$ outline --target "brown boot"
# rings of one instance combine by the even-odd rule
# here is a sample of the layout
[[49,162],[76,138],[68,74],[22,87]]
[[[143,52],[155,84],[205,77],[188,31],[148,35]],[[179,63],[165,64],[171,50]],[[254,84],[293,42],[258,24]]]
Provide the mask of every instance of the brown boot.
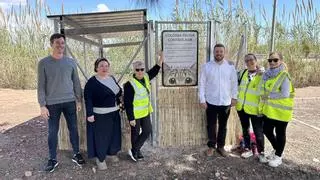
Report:
[[225,150],[224,148],[218,148],[217,151],[220,155],[224,157],[228,157],[229,155]]
[[208,156],[209,157],[213,156],[214,152],[214,149],[212,148],[208,148],[210,149],[207,149],[205,153],[207,157]]

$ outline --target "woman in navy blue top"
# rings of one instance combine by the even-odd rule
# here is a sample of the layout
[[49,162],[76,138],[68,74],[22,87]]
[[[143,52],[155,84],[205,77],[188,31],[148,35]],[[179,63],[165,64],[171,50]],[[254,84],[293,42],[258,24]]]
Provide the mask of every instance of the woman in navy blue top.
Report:
[[119,111],[119,106],[118,106],[120,102],[119,98],[123,92],[113,76],[111,76],[109,72],[110,64],[106,58],[100,58],[95,61],[94,70],[97,74],[90,78],[85,86],[84,93],[85,103],[86,107],[87,121],[87,140],[88,158],[92,158],[96,157],[96,162],[99,170],[103,170],[107,169],[105,159],[107,155],[114,156],[121,150],[121,125]]

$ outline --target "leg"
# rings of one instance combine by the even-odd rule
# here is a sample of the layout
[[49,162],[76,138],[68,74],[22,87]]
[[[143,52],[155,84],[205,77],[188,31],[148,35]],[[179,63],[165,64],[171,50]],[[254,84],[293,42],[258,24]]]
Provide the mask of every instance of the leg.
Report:
[[140,121],[139,119],[137,120],[136,118],[135,122],[136,120],[136,124],[133,128],[133,126],[129,126],[131,127],[131,139],[132,149],[136,151],[136,144],[138,137],[140,133]]
[[208,138],[209,140],[207,144],[209,148],[215,148],[217,141],[217,110],[216,106],[212,105],[208,103],[207,104],[208,108],[206,109],[207,123],[207,130]]
[[121,120],[120,116],[119,111],[115,111],[117,112],[112,112],[113,126],[113,133],[111,135],[111,143],[109,148],[107,154],[112,156],[117,154],[121,149]]
[[227,131],[227,121],[229,117],[230,113],[230,106],[219,106],[218,119],[219,128],[218,129],[217,144],[218,148],[224,148],[226,135]]
[[112,137],[113,131],[113,126],[114,124],[112,119],[111,119],[109,114],[94,114],[95,118],[94,127],[94,133],[95,149],[97,157],[101,163],[102,162],[105,160],[107,153],[108,149],[109,149]]
[[238,115],[241,123],[243,136],[244,141],[245,145],[245,148],[250,149],[251,149],[250,144],[250,126],[249,115],[242,110],[240,111],[238,111]]
[[275,154],[276,155],[280,157],[281,157],[284,150],[285,145],[286,141],[286,130],[288,122],[277,121],[276,124],[275,130],[276,132],[277,148]]
[[277,143],[276,138],[274,134],[274,130],[275,126],[274,124],[274,120],[272,120],[264,116],[263,119],[263,128],[264,134],[265,134],[267,138],[270,142],[273,147],[274,150],[278,149],[277,148]]
[[68,103],[63,103],[63,113],[65,117],[67,124],[69,132],[69,136],[73,149],[73,153],[76,154],[80,153],[79,148],[79,139],[77,125],[77,118],[76,107],[76,103],[74,102],[66,102]]
[[47,107],[49,111],[50,116],[48,122],[48,138],[49,154],[49,158],[52,159],[56,159],[56,152],[58,140],[58,134],[60,118],[62,110],[61,104],[56,104],[54,105],[47,105]]
[[142,133],[138,136],[138,138],[136,142],[135,150],[139,151],[152,132],[152,127],[150,117],[149,115],[145,117],[140,119],[140,124],[142,129]]
[[257,148],[259,155],[262,152],[264,152],[264,142],[263,125],[263,119],[260,117],[255,116],[251,116],[251,121],[254,133],[256,138]]

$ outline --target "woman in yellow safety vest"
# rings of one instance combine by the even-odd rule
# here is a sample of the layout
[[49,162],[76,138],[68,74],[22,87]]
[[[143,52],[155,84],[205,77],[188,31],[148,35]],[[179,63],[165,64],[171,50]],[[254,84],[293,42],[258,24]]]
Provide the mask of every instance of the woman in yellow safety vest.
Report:
[[238,85],[239,83],[238,92],[238,97],[236,107],[240,121],[242,126],[242,130],[244,143],[244,151],[241,155],[242,158],[248,158],[253,156],[253,152],[251,148],[250,135],[250,119],[256,139],[259,160],[262,164],[268,162],[264,154],[264,144],[263,125],[263,121],[261,117],[258,117],[259,102],[260,98],[259,93],[259,84],[261,80],[262,76],[262,72],[259,68],[257,64],[257,60],[255,54],[248,54],[244,57],[247,68],[239,72],[238,77]]
[[268,62],[269,64],[269,69],[264,73],[262,79],[260,89],[261,96],[259,106],[259,113],[263,115],[264,127],[264,133],[274,149],[268,157],[269,161],[269,166],[274,167],[278,167],[282,162],[282,154],[285,146],[286,140],[286,129],[288,122],[292,119],[294,100],[293,102],[294,94],[294,89],[291,80],[290,76],[284,63],[283,62],[283,57],[281,53],[273,52],[269,54]]
[[150,71],[145,72],[145,65],[143,61],[136,61],[132,63],[134,72],[129,81],[124,84],[124,103],[126,111],[127,116],[130,124],[131,130],[131,140],[132,148],[128,152],[129,157],[135,162],[138,160],[142,160],[144,157],[140,150],[143,145],[152,132],[152,127],[151,123],[150,116],[153,110],[151,105],[150,96],[151,87],[150,85],[150,81],[157,76],[162,65],[163,59],[163,53],[161,52],[159,56],[158,63],[149,70]]

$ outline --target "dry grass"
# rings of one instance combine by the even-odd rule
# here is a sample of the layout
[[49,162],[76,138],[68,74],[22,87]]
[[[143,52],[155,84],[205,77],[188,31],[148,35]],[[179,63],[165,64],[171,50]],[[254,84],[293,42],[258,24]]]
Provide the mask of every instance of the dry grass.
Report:
[[[27,5],[16,8],[12,8],[5,12],[0,8],[0,69],[0,87],[8,88],[31,89],[36,88],[37,63],[39,59],[49,54],[49,37],[53,32],[53,23],[44,16],[50,13],[50,8],[42,1],[38,0],[35,6]],[[194,0],[193,2],[187,1],[176,1],[176,5],[172,15],[171,20],[195,21],[204,21],[210,19],[218,20],[216,33],[218,42],[223,42],[228,48],[229,57],[234,57],[239,47],[241,34],[246,34],[248,45],[248,52],[268,54],[268,42],[270,34],[271,19],[268,19],[265,7],[260,5],[258,10],[252,1],[250,8],[245,9],[243,5],[243,1],[225,1],[218,1],[208,0],[204,1]],[[281,52],[285,55],[295,86],[300,87],[320,84],[319,77],[319,60],[308,62],[301,60],[311,54],[320,54],[320,14],[314,6],[313,0],[296,0],[296,10],[289,12],[284,5],[283,7],[276,26],[276,50]],[[107,50],[106,54],[111,61],[114,73],[118,74],[123,69],[137,47],[121,47]],[[83,58],[83,44],[68,39],[69,45],[82,67],[86,67],[87,73],[89,75],[93,73],[92,69],[93,63],[97,56],[97,50],[91,47],[87,47],[87,62]],[[138,55],[137,59],[142,59],[143,51]],[[203,54],[200,54],[199,60],[203,61]],[[199,34],[203,34],[204,29],[199,29]],[[261,14],[259,19],[254,15]],[[132,37],[133,42],[135,37]]]

